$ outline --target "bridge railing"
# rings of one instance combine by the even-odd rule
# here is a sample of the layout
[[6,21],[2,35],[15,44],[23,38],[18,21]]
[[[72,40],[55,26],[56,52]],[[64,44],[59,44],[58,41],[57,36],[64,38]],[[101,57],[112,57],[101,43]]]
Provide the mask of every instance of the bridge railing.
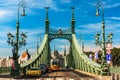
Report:
[[120,74],[120,67],[114,66],[112,67],[110,67],[110,72],[112,73],[116,73]]
[[51,55],[47,53],[49,53],[49,47],[48,40],[48,36],[47,33],[44,37],[44,39],[40,47],[37,52],[33,55],[31,59],[30,59],[26,62],[20,65],[21,69],[20,70],[20,75],[25,75],[25,73],[29,68],[33,67],[37,67],[41,64],[49,64],[49,58],[50,60],[49,55]]
[[0,73],[5,73],[10,72],[11,67],[0,67]]
[[45,45],[46,44],[48,35],[45,35],[45,37],[38,51],[38,55],[36,52],[30,60],[27,60],[29,61],[23,64],[21,64],[21,68],[27,67],[34,63],[38,58],[39,57],[43,55],[43,52]]
[[[88,58],[87,57],[86,55],[83,55],[82,59],[81,57],[82,63],[81,65],[83,66],[81,68],[83,69],[80,69],[80,70],[91,73],[97,74],[101,74],[102,72],[101,66],[98,64],[94,62]],[[80,60],[79,59],[79,61],[80,61]]]
[[[78,43],[75,35],[73,33],[72,38],[73,38],[72,43],[73,43],[72,48],[74,48],[73,51],[74,55],[73,53],[73,57],[75,61],[76,62],[78,63],[74,63],[77,65],[75,65],[77,69],[78,66],[79,70],[81,70],[87,72],[96,74],[101,75],[107,75],[108,73],[108,71],[103,69],[103,67],[99,64],[93,61],[84,54],[80,47]],[[79,66],[76,64],[81,64]],[[107,66],[108,65],[104,66],[107,67]]]
[[110,71],[112,78],[112,80],[120,80],[120,67],[114,66],[112,67],[110,67]]

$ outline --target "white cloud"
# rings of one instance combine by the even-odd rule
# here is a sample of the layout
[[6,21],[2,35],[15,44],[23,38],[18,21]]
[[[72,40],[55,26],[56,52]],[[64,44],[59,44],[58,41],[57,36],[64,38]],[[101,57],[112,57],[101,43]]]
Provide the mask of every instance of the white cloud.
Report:
[[[18,0],[17,1],[15,0],[1,0],[0,3],[1,7],[0,8],[0,22],[9,22],[15,19],[16,15],[15,15],[17,12],[17,7],[16,7],[18,3]],[[20,1],[21,0],[19,0],[19,1]]]
[[[79,32],[86,34],[92,34],[97,32],[101,32],[102,28],[101,25],[102,27],[102,23],[100,22],[101,23],[97,23],[91,24],[93,23],[83,25],[79,25],[76,30],[76,33],[81,33]],[[110,20],[111,18],[114,19],[119,19],[119,17],[108,17],[106,21],[105,19],[105,26],[106,32],[111,32],[112,31],[114,33],[118,33],[118,31],[119,33],[120,23]],[[83,29],[82,30],[82,28],[83,28]]]
[[108,31],[112,31],[114,33],[118,33],[119,32],[120,24],[120,23],[109,20],[106,20],[106,30]]
[[[99,32],[101,28],[100,25],[101,27],[101,23],[93,23],[95,24],[89,23],[91,24],[79,25],[78,28],[77,26],[76,33],[80,33],[80,32],[85,34],[89,34],[97,32]],[[85,28],[83,29],[77,29],[79,28]]]
[[6,14],[7,16],[7,12],[2,10],[0,10],[0,18],[3,18]]
[[28,7],[33,8],[37,8],[44,9],[44,7],[49,7],[54,10],[58,10],[56,3],[54,0],[35,0],[37,1],[33,0],[32,1],[28,1]]
[[107,19],[119,20],[120,20],[120,17],[110,17]]
[[[22,0],[6,0],[8,1],[4,0],[2,1],[0,1],[1,4],[0,5],[1,5],[0,10],[0,22],[8,22],[13,20],[16,19],[17,11],[18,7],[18,3]],[[27,8],[26,8],[29,13],[37,13],[33,11],[32,12],[31,8],[38,8],[42,9],[47,6],[50,7],[55,10],[59,10],[58,9],[54,1],[52,0],[43,0],[37,1],[39,0],[36,1],[30,0],[25,1],[27,2]]]
[[[105,8],[114,8],[120,6],[120,3],[117,3],[109,5],[108,6],[107,2],[102,1],[102,4],[101,5]],[[94,3],[89,2],[89,4],[95,7],[97,5],[95,1]]]
[[14,19],[14,12],[9,10],[0,10],[0,22],[9,22]]
[[112,5],[105,5],[104,8],[112,8],[120,6],[120,3],[116,3]]

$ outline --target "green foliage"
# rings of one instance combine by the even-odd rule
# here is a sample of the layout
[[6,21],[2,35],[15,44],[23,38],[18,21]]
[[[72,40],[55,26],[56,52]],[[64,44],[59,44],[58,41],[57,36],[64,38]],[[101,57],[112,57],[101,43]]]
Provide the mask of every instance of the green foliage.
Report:
[[111,52],[112,56],[112,61],[114,66],[120,66],[120,48],[115,48],[115,46],[112,50],[112,54]]

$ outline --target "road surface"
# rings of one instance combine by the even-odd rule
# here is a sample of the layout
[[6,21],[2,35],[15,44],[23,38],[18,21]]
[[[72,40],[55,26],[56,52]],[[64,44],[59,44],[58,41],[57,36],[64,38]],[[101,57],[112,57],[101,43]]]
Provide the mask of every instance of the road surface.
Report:
[[100,80],[96,78],[82,73],[71,70],[67,71],[69,70],[59,70],[61,71],[56,71],[44,74],[38,77],[28,77],[24,76],[20,77],[14,77],[8,75],[10,74],[1,74],[0,76],[0,80]]

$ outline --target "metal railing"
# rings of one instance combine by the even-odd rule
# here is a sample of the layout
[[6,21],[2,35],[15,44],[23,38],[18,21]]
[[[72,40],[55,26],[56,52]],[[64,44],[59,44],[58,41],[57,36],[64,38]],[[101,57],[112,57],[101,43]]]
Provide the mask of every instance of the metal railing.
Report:
[[110,71],[112,78],[112,80],[120,80],[120,67],[114,66],[112,67],[110,67]]
[[119,73],[120,75],[120,67],[114,66],[115,67],[110,67],[110,72],[113,73]]

